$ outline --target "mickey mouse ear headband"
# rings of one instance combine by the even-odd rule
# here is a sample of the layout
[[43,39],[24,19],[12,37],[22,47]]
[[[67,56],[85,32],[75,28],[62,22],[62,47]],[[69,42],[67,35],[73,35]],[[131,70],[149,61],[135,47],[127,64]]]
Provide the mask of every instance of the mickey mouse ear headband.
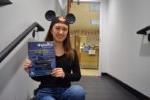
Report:
[[[49,21],[53,21],[60,20],[58,18],[60,17],[56,17],[56,15],[54,11],[50,10],[45,13],[45,18]],[[68,24],[73,24],[74,23],[76,19],[74,15],[72,13],[68,13],[65,17],[65,22],[70,23]]]

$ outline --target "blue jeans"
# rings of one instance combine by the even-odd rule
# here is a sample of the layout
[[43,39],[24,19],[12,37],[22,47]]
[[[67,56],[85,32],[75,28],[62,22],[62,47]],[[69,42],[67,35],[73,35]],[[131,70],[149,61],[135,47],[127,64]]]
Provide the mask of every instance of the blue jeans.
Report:
[[85,93],[84,89],[80,86],[78,85],[73,85],[68,88],[45,88],[38,90],[38,91],[36,95],[36,100],[85,100]]

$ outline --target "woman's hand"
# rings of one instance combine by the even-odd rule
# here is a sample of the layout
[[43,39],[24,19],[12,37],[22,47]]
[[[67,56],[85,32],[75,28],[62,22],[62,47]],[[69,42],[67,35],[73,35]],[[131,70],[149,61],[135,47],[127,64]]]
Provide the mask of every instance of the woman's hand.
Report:
[[25,59],[23,62],[23,66],[25,71],[28,72],[30,67],[32,66],[32,61],[29,59]]
[[51,75],[55,77],[59,77],[64,78],[65,76],[65,74],[62,68],[54,68],[52,71]]

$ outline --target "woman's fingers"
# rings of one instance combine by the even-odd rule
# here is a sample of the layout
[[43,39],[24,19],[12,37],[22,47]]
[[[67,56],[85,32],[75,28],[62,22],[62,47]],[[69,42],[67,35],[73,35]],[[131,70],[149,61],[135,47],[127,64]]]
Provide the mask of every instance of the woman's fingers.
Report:
[[25,71],[28,71],[29,69],[32,65],[32,61],[29,59],[25,59],[23,62],[23,66]]
[[54,70],[53,68],[51,75],[57,77],[62,77],[63,78],[65,74],[64,73],[63,69],[61,68],[55,68]]

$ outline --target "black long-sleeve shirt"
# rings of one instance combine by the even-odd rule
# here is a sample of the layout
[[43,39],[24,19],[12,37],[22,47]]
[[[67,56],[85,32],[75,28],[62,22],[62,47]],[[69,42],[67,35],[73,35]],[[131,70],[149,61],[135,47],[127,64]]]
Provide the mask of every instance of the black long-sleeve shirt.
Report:
[[63,78],[57,78],[50,75],[45,76],[41,76],[31,77],[32,79],[36,81],[40,81],[41,83],[39,87],[40,88],[45,88],[60,87],[69,87],[71,85],[71,81],[76,81],[80,80],[81,76],[80,68],[79,63],[78,57],[76,51],[75,52],[74,59],[70,59],[66,57],[66,54],[65,54],[61,56],[56,56],[56,67],[60,67],[63,68],[63,69],[65,73],[65,77]]

